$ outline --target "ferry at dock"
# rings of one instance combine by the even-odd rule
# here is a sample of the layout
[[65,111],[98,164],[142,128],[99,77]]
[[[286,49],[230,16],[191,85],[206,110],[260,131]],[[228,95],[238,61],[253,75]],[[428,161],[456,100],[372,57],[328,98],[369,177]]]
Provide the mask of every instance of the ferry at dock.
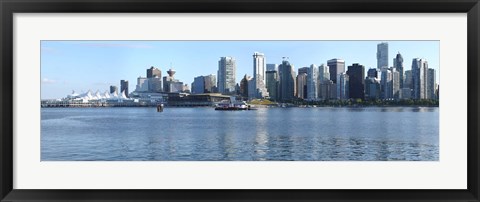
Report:
[[246,110],[252,110],[250,106],[244,101],[238,101],[234,98],[236,97],[230,97],[230,100],[224,100],[216,105],[215,110],[224,110],[229,111]]

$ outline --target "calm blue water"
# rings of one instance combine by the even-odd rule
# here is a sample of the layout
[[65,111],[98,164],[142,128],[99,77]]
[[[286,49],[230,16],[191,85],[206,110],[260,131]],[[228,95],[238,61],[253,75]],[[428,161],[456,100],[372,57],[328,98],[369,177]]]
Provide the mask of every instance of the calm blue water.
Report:
[[266,108],[253,111],[216,111],[211,108],[167,108],[161,113],[156,112],[156,108],[41,108],[41,161],[89,160],[116,161],[249,161],[265,160],[286,161],[292,160],[301,161],[370,161],[403,160],[439,161],[439,108],[389,107],[385,108],[371,107],[367,108]]

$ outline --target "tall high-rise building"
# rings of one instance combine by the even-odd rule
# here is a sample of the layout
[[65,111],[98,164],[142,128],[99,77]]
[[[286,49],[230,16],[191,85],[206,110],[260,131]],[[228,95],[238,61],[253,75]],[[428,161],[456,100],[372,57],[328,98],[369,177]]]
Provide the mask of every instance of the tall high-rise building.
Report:
[[348,74],[344,73],[342,73],[337,76],[337,85],[336,83],[337,91],[337,95],[336,93],[337,99],[343,100],[348,99],[349,99],[349,78]]
[[335,99],[336,97],[336,89],[335,84],[332,83],[334,82],[328,79],[329,80],[326,80],[321,83],[320,84],[320,99],[324,100]]
[[427,86],[428,62],[424,59],[414,58],[412,61],[412,73],[413,93],[413,99],[427,99]]
[[406,88],[413,89],[412,76],[412,70],[406,70],[405,73],[403,88]]
[[250,80],[251,80],[253,79],[249,76],[247,76],[246,73],[244,77],[240,82],[240,95],[245,98],[248,98],[248,93],[249,95],[248,90],[249,90],[248,88],[248,84]]
[[307,94],[306,98],[309,100],[318,100],[318,69],[316,65],[312,64],[308,69],[307,76]]
[[162,75],[160,70],[159,69],[152,66],[148,69],[146,71],[147,74],[146,74],[148,82],[148,91],[151,92],[160,92],[163,90],[162,81]]
[[256,92],[255,98],[260,98],[269,97],[268,92],[265,83],[265,70],[266,68],[265,57],[263,53],[254,52],[253,57],[253,63],[254,81],[255,79],[254,88]]
[[329,66],[327,66],[323,64],[321,64],[318,68],[318,79],[319,83],[321,83],[325,81],[330,80],[330,77]]
[[392,72],[390,69],[386,68],[385,68],[381,70],[381,98],[384,99],[388,99],[393,98],[392,87]]
[[124,93],[127,98],[129,97],[129,87],[128,89],[129,84],[128,80],[121,80],[120,83],[120,92],[119,92],[120,94]]
[[378,78],[378,74],[379,70],[376,68],[369,68],[367,72],[367,77],[374,78]]
[[152,67],[146,70],[147,72],[147,78],[152,78],[157,77],[161,78],[162,77],[161,73],[161,69],[160,71],[159,69],[152,66],[150,66]]
[[303,68],[299,68],[297,77],[296,81],[297,83],[297,97],[302,99],[306,99],[307,93],[307,73],[303,70],[307,70],[309,68],[305,67]]
[[[278,68],[271,68],[271,69],[266,71],[266,86],[269,93],[269,97],[274,100],[278,100],[278,86],[279,78],[277,70],[276,69]],[[268,66],[267,64],[267,69],[269,69]]]
[[198,94],[205,93],[205,81],[204,76],[197,76],[199,77],[194,77],[194,80],[192,84],[191,85],[191,93],[194,94]]
[[328,68],[329,66],[330,80],[332,80],[334,84],[335,83],[336,83],[338,75],[345,72],[345,61],[341,59],[333,58],[335,59],[328,60],[327,62]]
[[349,98],[358,99],[362,99],[362,101],[365,97],[365,92],[364,88],[365,84],[364,82],[365,74],[365,68],[364,66],[357,63],[355,63],[350,66],[348,66],[347,75],[348,73],[349,85],[348,87],[349,91],[349,95],[348,93]]
[[401,98],[400,97],[400,82],[401,84],[400,78],[400,74],[397,70],[396,68],[392,68],[391,73],[392,71],[392,98],[397,99]]
[[217,82],[216,79],[216,75],[212,74],[204,76],[203,75],[204,79],[204,93],[215,93],[217,91],[216,86]]
[[401,54],[399,52],[394,59],[393,62],[394,66],[394,70],[395,68],[398,73],[399,71],[399,81],[400,89],[403,88],[404,80],[404,73],[403,58]]
[[218,63],[219,64],[218,71],[217,76],[218,74],[217,83],[218,90],[220,93],[227,94],[231,94],[235,92],[236,78],[235,80],[236,70],[236,65],[235,58],[231,57],[221,57]]
[[427,99],[436,99],[436,85],[435,87],[436,82],[435,73],[435,69],[431,68],[428,68],[427,77],[427,83],[426,81],[427,87]]
[[279,88],[278,92],[279,92],[278,96],[280,101],[290,101],[294,98],[295,94],[295,75],[294,66],[289,63],[289,61],[284,58],[282,62],[283,63],[279,65]]
[[141,77],[141,76],[137,78],[137,82],[136,89],[135,91],[140,92],[147,92],[149,89],[148,79],[145,77]]
[[373,100],[381,98],[380,97],[380,80],[374,77],[367,77],[365,80],[365,98],[369,100]]
[[386,69],[389,67],[388,62],[388,43],[384,42],[377,44],[377,68],[381,70]]
[[110,93],[112,94],[116,92],[117,93],[118,93],[118,89],[117,86],[111,85],[110,88]]

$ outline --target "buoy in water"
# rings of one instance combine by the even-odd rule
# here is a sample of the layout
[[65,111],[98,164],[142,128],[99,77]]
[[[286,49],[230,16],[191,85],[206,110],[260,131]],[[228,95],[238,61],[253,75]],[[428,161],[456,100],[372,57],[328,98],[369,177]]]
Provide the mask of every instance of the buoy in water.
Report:
[[157,112],[163,112],[164,105],[163,104],[159,104],[158,106],[157,104]]

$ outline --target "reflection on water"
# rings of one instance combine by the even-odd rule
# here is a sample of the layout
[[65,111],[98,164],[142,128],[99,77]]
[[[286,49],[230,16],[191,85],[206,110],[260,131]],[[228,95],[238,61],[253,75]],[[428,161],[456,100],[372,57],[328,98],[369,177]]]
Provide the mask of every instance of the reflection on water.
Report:
[[286,161],[370,161],[403,160],[438,161],[439,157],[439,127],[438,108],[389,107],[385,108],[370,107],[366,108],[265,108],[253,111],[216,111],[211,108],[166,108],[164,112],[158,113],[152,108],[42,108],[41,135],[41,157],[42,161],[85,160],[134,161],[233,161],[254,161],[263,160]]

